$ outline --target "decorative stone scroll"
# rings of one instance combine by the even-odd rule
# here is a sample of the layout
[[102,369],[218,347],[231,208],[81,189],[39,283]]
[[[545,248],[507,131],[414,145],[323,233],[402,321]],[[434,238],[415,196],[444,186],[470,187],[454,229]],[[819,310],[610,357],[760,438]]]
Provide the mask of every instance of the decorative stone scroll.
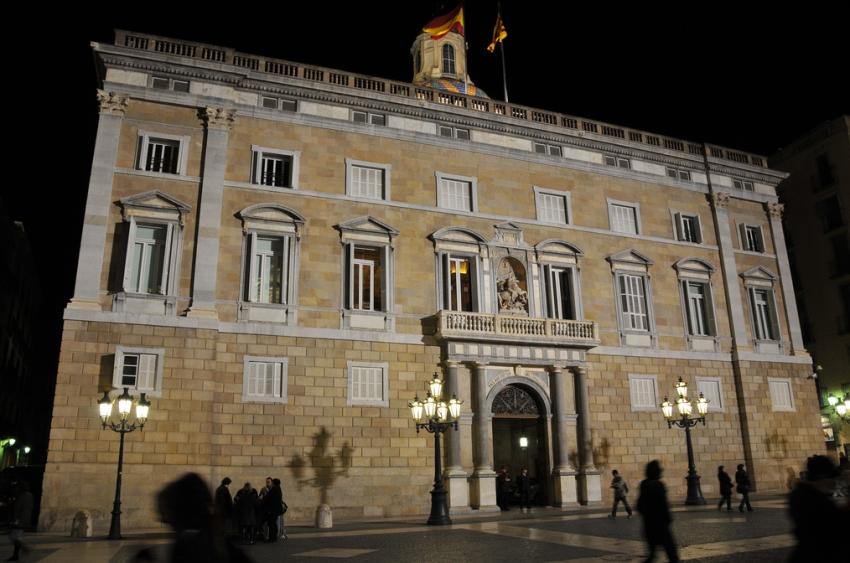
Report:
[[125,115],[129,101],[129,96],[125,96],[110,92],[98,89],[97,92],[97,97],[100,107],[101,114],[114,115],[122,117]]

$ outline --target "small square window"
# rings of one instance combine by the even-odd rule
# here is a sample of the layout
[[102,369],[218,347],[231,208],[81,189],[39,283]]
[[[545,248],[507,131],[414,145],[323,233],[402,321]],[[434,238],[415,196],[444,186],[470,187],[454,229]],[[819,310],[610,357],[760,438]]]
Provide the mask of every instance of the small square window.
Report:
[[269,149],[253,146],[253,156],[252,183],[265,186],[291,188],[297,188],[298,168],[298,152],[275,149]]
[[352,113],[352,121],[356,123],[361,123],[382,126],[386,125],[386,117],[385,115],[353,110]]
[[639,230],[638,223],[637,207],[633,205],[617,203],[609,203],[609,214],[611,230],[615,232],[631,234],[638,234]]
[[385,407],[389,406],[388,389],[388,363],[369,363],[348,361],[348,405],[355,405]]
[[455,210],[470,212],[476,210],[475,191],[475,182],[469,179],[459,178],[444,177],[438,174],[438,207]]
[[350,196],[382,200],[389,200],[389,187],[390,165],[376,164],[346,159],[346,193]]
[[278,109],[278,98],[264,97],[262,99],[262,107],[270,109]]
[[754,191],[754,186],[753,182],[740,179],[733,178],[733,186],[737,189],[745,191]]
[[154,76],[151,80],[151,87],[155,89],[170,90],[180,92],[189,92],[189,81],[176,79],[172,79],[165,77]]
[[453,127],[445,125],[438,125],[438,132],[439,136],[459,139],[460,140],[470,140],[470,133],[468,129],[458,128]]
[[173,80],[173,90],[180,92],[189,92],[189,82],[182,80]]
[[243,372],[243,402],[282,403],[287,403],[287,382],[288,358],[281,358],[245,356]]
[[132,391],[148,393],[154,393],[160,391],[161,387],[162,365],[164,354],[164,349],[135,348],[116,346],[113,377],[113,388],[118,389],[127,388]]
[[457,139],[464,140],[469,140],[470,136],[469,131],[465,129],[456,129],[455,132],[455,136]]
[[768,378],[769,388],[773,411],[796,411],[791,383],[790,379],[782,379]]
[[534,187],[538,221],[563,225],[569,223],[569,215],[570,193],[564,192],[546,190]]
[[156,89],[161,89],[168,90],[170,86],[170,82],[168,78],[154,77],[152,80],[152,87]]
[[611,166],[617,166],[617,160],[614,156],[604,156],[604,161],[606,165]]
[[139,130],[139,145],[137,163],[137,168],[141,170],[160,173],[181,175],[185,174],[187,155],[185,154],[189,136],[178,136],[156,133],[150,133]]
[[629,380],[631,411],[656,411],[660,402],[657,397],[656,380],[655,376],[635,375],[629,374]]
[[702,394],[708,401],[708,407],[709,411],[725,411],[725,406],[721,386],[721,382],[720,378],[701,377],[696,377],[697,388],[697,392]]
[[748,225],[741,225],[741,241],[743,250],[762,253],[765,252],[764,241],[761,228],[760,226]]
[[627,159],[622,158],[618,158],[617,160],[617,164],[619,168],[623,168],[628,169],[630,168],[630,161]]
[[701,232],[701,227],[698,215],[694,215],[676,212],[674,215],[676,239],[682,241],[696,243],[702,243]]

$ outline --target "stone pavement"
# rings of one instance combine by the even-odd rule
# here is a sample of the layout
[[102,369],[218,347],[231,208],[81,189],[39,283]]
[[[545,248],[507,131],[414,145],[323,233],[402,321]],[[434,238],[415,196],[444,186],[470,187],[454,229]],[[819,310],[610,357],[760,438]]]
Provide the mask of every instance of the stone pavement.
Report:
[[[288,540],[276,543],[245,546],[245,551],[258,563],[296,560],[311,563],[350,561],[440,563],[463,562],[542,562],[637,561],[645,557],[639,516],[609,520],[603,508],[596,507],[570,512],[542,508],[525,515],[517,509],[491,517],[456,517],[452,526],[434,527],[423,525],[425,517],[340,524],[332,530],[288,526]],[[756,499],[753,513],[720,512],[711,504],[705,507],[674,507],[674,532],[683,559],[716,563],[730,561],[786,561],[794,542],[783,497]],[[33,551],[26,560],[44,563],[124,563],[143,547],[150,547],[163,556],[171,539],[168,533],[129,535],[124,541],[110,541],[101,539],[81,540],[37,534],[28,535]],[[5,558],[9,549],[7,543],[0,551],[0,558]]]

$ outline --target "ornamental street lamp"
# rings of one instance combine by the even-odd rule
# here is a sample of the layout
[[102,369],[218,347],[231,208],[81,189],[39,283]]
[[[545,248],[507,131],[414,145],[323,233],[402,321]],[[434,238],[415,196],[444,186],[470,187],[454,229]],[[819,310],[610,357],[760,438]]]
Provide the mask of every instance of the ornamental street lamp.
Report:
[[427,525],[447,525],[452,523],[448,513],[447,502],[447,493],[442,481],[440,435],[452,427],[457,431],[462,402],[454,395],[447,403],[442,398],[443,381],[434,373],[434,379],[429,382],[429,390],[424,401],[420,401],[417,395],[409,405],[416,427],[417,434],[422,428],[435,435],[435,469],[434,486],[431,492],[431,510]]
[[688,458],[687,492],[686,505],[702,505],[706,503],[700,488],[700,478],[696,472],[690,429],[700,422],[705,426],[705,416],[708,410],[708,401],[701,392],[696,403],[699,417],[692,417],[693,406],[687,395],[687,385],[680,376],[675,388],[678,396],[675,404],[679,416],[674,418],[673,410],[674,404],[669,402],[667,396],[661,405],[661,409],[670,429],[674,425],[685,429]]
[[850,420],[850,394],[844,396],[843,399],[832,394],[827,397],[828,403],[834,410],[838,417],[844,420]]
[[100,415],[103,429],[109,429],[120,434],[120,440],[115,495],[108,539],[121,539],[121,532],[120,511],[121,502],[120,498],[122,481],[124,445],[124,435],[137,429],[141,431],[148,417],[151,404],[142,392],[139,400],[135,402],[136,422],[130,423],[128,419],[134,402],[128,391],[128,387],[124,387],[123,393],[117,398],[119,419],[118,423],[111,421],[114,400],[110,399],[108,390],[98,402]]

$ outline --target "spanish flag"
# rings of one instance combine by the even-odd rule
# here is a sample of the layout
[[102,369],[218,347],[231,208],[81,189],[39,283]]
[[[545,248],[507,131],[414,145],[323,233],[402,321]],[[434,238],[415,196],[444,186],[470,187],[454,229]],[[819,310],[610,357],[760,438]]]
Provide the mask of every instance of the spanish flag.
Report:
[[506,29],[499,13],[494,27],[493,36],[492,42],[488,45],[487,49],[491,54],[495,49],[497,43],[501,43],[508,35]]
[[448,14],[435,18],[430,21],[423,27],[423,31],[430,34],[432,39],[440,39],[453,30],[463,36],[464,34],[464,22],[463,5],[461,4]]

